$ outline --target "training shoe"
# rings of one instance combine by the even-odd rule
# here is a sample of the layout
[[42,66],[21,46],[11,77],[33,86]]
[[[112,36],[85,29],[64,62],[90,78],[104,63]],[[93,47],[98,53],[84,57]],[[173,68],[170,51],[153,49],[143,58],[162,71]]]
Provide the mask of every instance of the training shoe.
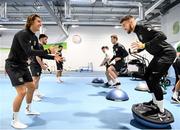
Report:
[[34,94],[33,99],[34,101],[39,102],[42,100],[39,96],[35,95]]
[[119,82],[116,83],[112,85],[115,86],[115,87],[121,85],[121,83]]
[[36,94],[39,98],[43,98],[45,95],[41,93],[40,93],[38,90]]
[[159,118],[165,118],[166,117],[166,113],[165,112],[161,112],[159,111],[157,115]]
[[11,122],[11,126],[17,129],[23,129],[28,127],[28,126],[20,122],[21,121],[16,121],[12,120]]
[[26,109],[25,114],[28,115],[40,115],[40,113],[39,112],[31,111]]
[[111,86],[107,81],[105,84],[104,82],[104,87],[108,87],[107,88]]
[[177,97],[177,99],[172,97],[171,99],[171,103],[178,104],[180,104],[180,101]]
[[156,106],[156,103],[155,105],[152,99],[151,101],[142,103],[143,105],[148,106]]
[[57,83],[63,83],[64,81],[60,79],[57,79]]

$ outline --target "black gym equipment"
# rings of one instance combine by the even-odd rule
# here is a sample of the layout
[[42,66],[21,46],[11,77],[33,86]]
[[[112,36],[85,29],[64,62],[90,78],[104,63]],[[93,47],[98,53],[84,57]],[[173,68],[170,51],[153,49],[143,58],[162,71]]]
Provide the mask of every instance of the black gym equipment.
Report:
[[142,56],[137,54],[138,53],[132,53],[130,49],[129,50],[129,54],[136,59],[132,59],[132,60],[128,62],[128,64],[135,65],[137,66],[138,70],[139,71],[131,72],[131,77],[136,79],[137,78],[144,79],[144,75],[148,64],[149,64],[149,60],[146,58]]
[[92,81],[92,83],[99,84],[103,84],[104,82],[104,80],[100,78],[94,78]]
[[130,77],[130,75],[128,71],[128,66],[126,62],[122,67],[118,73],[118,76],[123,77]]
[[[134,119],[141,124],[150,128],[166,128],[170,126],[170,124],[174,122],[174,118],[171,112],[166,109],[165,110],[166,116],[164,117],[159,117],[156,112],[156,114],[153,114],[154,111],[157,111],[157,107],[155,106],[148,106],[144,105],[141,103],[137,104],[134,104],[132,107],[132,111]],[[143,115],[147,112],[152,112],[152,114],[147,116]]]

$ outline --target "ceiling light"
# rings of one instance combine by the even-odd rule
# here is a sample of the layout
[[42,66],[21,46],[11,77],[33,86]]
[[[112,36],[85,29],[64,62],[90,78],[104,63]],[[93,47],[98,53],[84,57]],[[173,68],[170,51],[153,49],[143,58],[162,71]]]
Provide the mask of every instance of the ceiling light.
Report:
[[115,26],[113,27],[117,29],[120,28],[120,26],[116,26],[118,25]]
[[72,28],[76,28],[80,26],[78,25],[72,25]]

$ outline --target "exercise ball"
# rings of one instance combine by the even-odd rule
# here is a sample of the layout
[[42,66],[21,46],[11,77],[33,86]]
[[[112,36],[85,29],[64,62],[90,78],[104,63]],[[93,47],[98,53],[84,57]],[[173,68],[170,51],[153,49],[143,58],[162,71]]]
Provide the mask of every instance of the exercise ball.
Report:
[[127,101],[129,98],[126,92],[120,89],[115,89],[117,88],[114,89],[109,92],[108,93],[106,97],[107,100],[116,101]]

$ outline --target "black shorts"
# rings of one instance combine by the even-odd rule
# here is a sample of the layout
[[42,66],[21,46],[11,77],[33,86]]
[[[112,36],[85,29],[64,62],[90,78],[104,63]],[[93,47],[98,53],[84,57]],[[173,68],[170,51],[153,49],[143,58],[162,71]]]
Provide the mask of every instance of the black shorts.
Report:
[[11,81],[12,86],[16,87],[17,86],[22,85],[27,82],[32,82],[33,80],[30,72],[27,66],[17,65],[19,64],[10,63],[6,61],[5,68],[6,71]]
[[118,61],[114,64],[111,65],[114,66],[115,70],[118,72],[120,72],[122,67],[126,64],[124,63],[126,62]]
[[30,64],[30,68],[32,76],[41,76],[42,70],[42,68],[38,65],[34,64]]
[[56,62],[57,68],[57,70],[63,70],[63,63],[61,62],[57,63],[59,62]]
[[180,58],[178,57],[174,63],[173,64],[173,65],[176,75],[180,75]]
[[120,72],[122,68],[125,64],[125,62],[119,61],[118,60],[115,64],[111,64],[113,67],[114,65],[115,70],[118,72]]

